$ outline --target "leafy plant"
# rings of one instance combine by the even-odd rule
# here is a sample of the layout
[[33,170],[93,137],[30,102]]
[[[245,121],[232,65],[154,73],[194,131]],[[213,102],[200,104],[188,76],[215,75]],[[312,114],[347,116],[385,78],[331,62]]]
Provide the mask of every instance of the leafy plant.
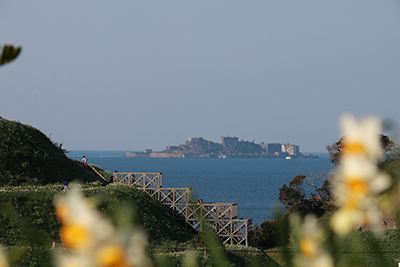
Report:
[[2,51],[2,52],[0,55],[0,66],[15,60],[22,50],[21,47],[15,47],[11,45],[4,45]]

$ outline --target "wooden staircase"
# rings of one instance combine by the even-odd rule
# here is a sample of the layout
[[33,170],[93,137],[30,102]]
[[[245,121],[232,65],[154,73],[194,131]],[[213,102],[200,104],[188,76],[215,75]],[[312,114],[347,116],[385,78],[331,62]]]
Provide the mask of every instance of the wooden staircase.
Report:
[[82,165],[85,170],[94,178],[99,180],[103,180],[108,182],[94,167],[90,164],[86,165]]
[[189,232],[196,232],[208,229],[214,230],[221,238],[224,244],[243,245],[248,246],[250,242],[250,237],[249,233],[252,226],[252,219],[237,218],[237,203],[193,203],[192,200],[191,188],[162,188],[162,173],[156,173],[120,172],[115,172],[113,176],[114,183],[126,184],[145,191],[146,193],[160,202],[171,216],[176,220],[185,222],[186,228]]

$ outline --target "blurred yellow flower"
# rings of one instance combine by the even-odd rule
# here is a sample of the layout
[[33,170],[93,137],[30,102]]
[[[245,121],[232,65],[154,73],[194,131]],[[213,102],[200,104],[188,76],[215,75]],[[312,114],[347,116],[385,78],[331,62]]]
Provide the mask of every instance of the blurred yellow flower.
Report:
[[327,247],[326,242],[326,237],[323,231],[320,227],[316,218],[315,215],[307,215],[304,220],[303,224],[300,224],[300,220],[299,217],[292,218],[292,224],[294,229],[295,237],[297,241],[299,247],[300,253],[296,254],[296,258],[294,262],[296,266],[303,267],[334,267],[333,259]]
[[303,237],[300,241],[300,249],[304,256],[309,259],[314,259],[317,255],[317,248],[316,243],[312,238],[308,237]]
[[382,152],[378,133],[381,132],[381,126],[380,122],[377,118],[371,117],[367,117],[362,120],[358,121],[350,114],[346,114],[342,116],[340,121],[343,135],[342,146],[342,156],[356,156],[367,157],[371,159],[375,159],[380,156]]
[[367,225],[374,229],[378,229],[380,226],[378,203],[376,198],[381,192],[389,187],[391,183],[389,177],[378,170],[377,161],[380,157],[382,152],[380,142],[380,138],[378,132],[381,130],[379,121],[371,117],[363,120],[359,122],[349,115],[344,115],[341,120],[343,132],[343,142],[341,159],[341,163],[337,170],[333,184],[333,192],[336,204],[340,209],[332,216],[331,223],[332,227],[337,234],[345,234],[357,227],[361,227]]
[[342,146],[344,153],[351,154],[363,154],[367,152],[367,150],[363,143],[359,142],[351,142],[347,141],[342,144]]
[[0,267],[9,267],[9,265],[5,254],[0,247]]
[[66,203],[60,201],[56,206],[56,213],[57,217],[60,222],[65,222],[65,221],[68,216],[69,212],[68,207]]
[[349,189],[350,196],[353,195],[357,197],[366,195],[369,191],[369,187],[367,182],[366,180],[359,177],[350,177],[344,179],[345,186]]
[[117,245],[107,245],[109,246],[105,246],[99,250],[97,260],[98,266],[103,267],[128,267],[133,265],[128,264],[125,251],[124,248],[121,247]]
[[95,208],[93,202],[83,196],[78,189],[79,186],[72,184],[71,190],[64,194],[59,195],[56,199],[56,209],[57,215],[62,225],[60,232],[60,238],[64,246],[71,250],[61,250],[55,251],[56,255],[56,265],[62,267],[149,267],[153,264],[146,253],[147,237],[142,231],[125,229],[120,231],[114,228],[110,221],[103,217]]
[[72,249],[84,249],[88,247],[91,239],[90,229],[87,228],[82,225],[84,224],[74,223],[69,223],[64,225],[63,225],[60,231],[60,238],[62,242],[67,248]]

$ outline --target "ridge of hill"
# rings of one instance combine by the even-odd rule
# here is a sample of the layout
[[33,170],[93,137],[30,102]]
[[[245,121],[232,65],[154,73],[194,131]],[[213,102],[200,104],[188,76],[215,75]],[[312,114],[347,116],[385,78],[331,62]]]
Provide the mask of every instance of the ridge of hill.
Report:
[[65,154],[66,151],[60,148],[57,143],[53,142],[39,130],[31,126],[23,124],[19,122],[8,120],[0,117],[0,186],[35,185],[42,185],[54,183],[59,183],[66,179],[70,181],[75,180],[79,180],[83,182],[93,182],[98,180],[89,174],[81,167],[81,163],[77,161],[69,159]]

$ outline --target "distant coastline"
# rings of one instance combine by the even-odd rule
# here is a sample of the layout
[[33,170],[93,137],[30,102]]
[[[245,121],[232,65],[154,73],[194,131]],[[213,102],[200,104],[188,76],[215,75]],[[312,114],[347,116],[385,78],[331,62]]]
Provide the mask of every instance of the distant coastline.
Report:
[[142,152],[126,152],[125,157],[158,158],[283,158],[287,159],[306,158],[319,158],[318,156],[307,153],[300,153],[300,146],[287,143],[263,143],[257,144],[253,141],[246,141],[240,140],[236,137],[225,136],[227,137],[221,137],[221,142],[217,143],[203,139],[202,137],[196,138],[191,138],[183,144],[175,146],[167,146],[166,149],[160,152],[153,152],[152,149],[147,149]]

